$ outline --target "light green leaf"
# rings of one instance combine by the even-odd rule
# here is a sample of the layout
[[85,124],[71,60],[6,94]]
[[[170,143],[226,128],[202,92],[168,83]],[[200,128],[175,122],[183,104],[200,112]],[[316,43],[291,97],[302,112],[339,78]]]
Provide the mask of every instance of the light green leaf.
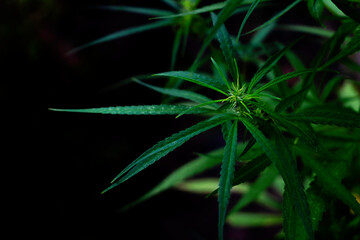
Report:
[[134,201],[122,208],[122,210],[126,210],[164,191],[180,183],[189,178],[205,171],[216,166],[221,163],[221,155],[224,149],[220,149],[211,153],[208,155],[199,155],[199,157],[185,164],[177,169],[168,176],[163,180],[155,187],[140,198]]
[[312,16],[313,18],[319,22],[321,21],[321,19],[323,11],[324,5],[322,1],[323,0],[308,0],[307,3],[308,8],[309,12]]
[[70,55],[91,46],[98,45],[98,44],[110,41],[124,37],[134,34],[143,32],[154,29],[163,27],[168,26],[172,24],[172,21],[166,20],[161,20],[163,21],[158,21],[153,23],[145,24],[147,25],[138,26],[122,30],[119,31],[108,35],[98,39],[90,42],[74,49],[68,52],[67,55]]
[[197,108],[199,109],[195,109],[189,110],[193,107],[182,105],[143,105],[141,106],[127,106],[105,107],[100,108],[78,109],[49,109],[55,111],[69,112],[88,113],[105,114],[122,115],[176,115],[188,110],[187,114],[196,114],[208,112],[208,110]]
[[221,124],[234,118],[234,116],[229,114],[220,114],[190,127],[171,136],[161,141],[156,144],[151,148],[146,151],[130,164],[121,172],[116,176],[112,182],[113,184],[102,192],[105,192],[117,186],[132,177],[152,164],[172,151],[179,147],[187,141],[193,137],[216,126]]
[[349,17],[353,19],[353,20],[358,22],[359,24],[360,22],[360,8],[350,4],[348,1],[340,0],[332,0],[333,3],[344,13]]
[[298,171],[297,171],[295,162],[287,144],[278,129],[274,129],[277,134],[276,141],[276,145],[272,144],[264,135],[259,129],[248,120],[244,118],[240,118],[240,119],[262,148],[265,153],[271,160],[277,168],[285,183],[285,187],[289,190],[290,197],[293,204],[297,213],[300,217],[309,237],[311,240],[315,239],[311,223],[310,213],[301,181]]
[[231,129],[227,137],[224,155],[222,162],[219,184],[219,193],[218,197],[219,207],[219,220],[218,227],[219,239],[222,240],[223,238],[223,229],[225,221],[227,209],[230,197],[230,191],[232,187],[234,175],[236,158],[237,134],[237,128],[238,122],[234,121],[232,125]]
[[245,228],[254,227],[270,227],[274,226],[281,225],[282,221],[283,220],[281,215],[262,213],[234,213],[228,217],[227,222],[231,225],[235,227],[241,227]]
[[172,71],[168,72],[160,73],[152,75],[155,77],[171,77],[181,79],[198,84],[199,85],[212,89],[221,93],[225,95],[227,95],[226,90],[226,86],[221,82],[214,79],[209,76],[201,74],[191,72],[181,71]]

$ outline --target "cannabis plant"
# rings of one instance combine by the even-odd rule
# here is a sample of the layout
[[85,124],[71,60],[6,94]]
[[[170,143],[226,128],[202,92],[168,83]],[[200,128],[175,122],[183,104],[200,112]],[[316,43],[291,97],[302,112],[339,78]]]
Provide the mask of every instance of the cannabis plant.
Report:
[[[157,105],[123,106],[83,109],[51,109],[58,111],[105,114],[134,115],[173,115],[177,118],[183,115],[202,115],[202,121],[159,142],[142,154],[118,174],[103,193],[120,185],[199,134],[217,127],[221,130],[226,147],[199,156],[173,172],[157,186],[141,198],[125,207],[129,208],[171,187],[180,186],[189,190],[191,181],[186,180],[215,166],[222,165],[217,186],[207,196],[218,196],[218,238],[223,240],[223,229],[226,222],[236,225],[239,221],[246,225],[259,221],[265,225],[282,224],[283,230],[277,237],[288,239],[313,239],[317,236],[326,236],[328,231],[335,236],[345,236],[349,239],[359,239],[360,206],[356,199],[359,195],[360,185],[357,173],[360,169],[360,143],[359,55],[355,53],[360,50],[360,17],[358,1],[322,0],[306,0],[286,1],[286,6],[282,1],[240,0],[230,0],[204,5],[198,0],[164,0],[164,9],[129,6],[96,6],[104,10],[125,11],[152,16],[149,24],[119,31],[74,49],[70,54],[97,44],[160,27],[170,26],[175,32],[170,71],[131,78],[132,81],[164,95],[163,102]],[[295,9],[309,10],[301,13],[311,15],[317,24],[307,25],[278,24]],[[282,213],[282,219],[270,214],[260,215],[243,213],[241,209],[255,200]],[[326,224],[335,224],[336,219],[323,219],[324,214],[335,211],[335,201],[329,199],[338,199],[348,206],[349,211],[340,216],[341,222],[336,223],[342,230],[326,229]],[[246,26],[257,17],[255,13],[270,6],[279,8],[270,19],[245,33]],[[174,71],[182,44],[183,52],[196,52],[191,66],[181,71]],[[310,37],[320,42],[317,53],[307,59],[298,51]],[[250,188],[242,191],[242,196],[234,208],[228,211],[232,188],[240,184],[245,186],[250,184]],[[290,42],[266,41],[266,37],[277,31],[289,36]],[[269,186],[278,189],[282,196],[281,208],[267,193]],[[238,31],[232,34],[225,26],[230,17],[239,21]],[[186,44],[188,37],[202,41],[198,49],[188,49]],[[151,84],[165,78],[166,82],[163,86]],[[303,35],[295,40],[291,32],[297,32]],[[291,71],[284,68],[287,63]],[[166,5],[173,10],[165,10]]]

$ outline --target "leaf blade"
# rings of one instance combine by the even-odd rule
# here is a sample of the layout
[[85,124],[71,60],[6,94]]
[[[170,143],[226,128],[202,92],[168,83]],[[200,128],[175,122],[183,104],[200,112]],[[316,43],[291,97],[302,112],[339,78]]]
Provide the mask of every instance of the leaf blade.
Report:
[[49,110],[56,111],[68,112],[87,113],[103,114],[122,115],[176,115],[181,113],[185,111],[189,114],[194,114],[203,113],[207,111],[199,108],[188,111],[192,108],[190,106],[180,105],[163,105],[150,105],[128,106],[106,107],[100,108],[78,109],[51,109]]
[[234,174],[236,157],[237,135],[237,126],[238,124],[236,120],[232,125],[231,129],[227,137],[224,155],[222,162],[219,184],[219,193],[218,197],[219,207],[219,216],[218,229],[219,239],[222,240],[223,238],[223,229],[225,222],[227,209],[229,201],[230,196],[230,192],[232,185]]
[[225,95],[227,95],[226,91],[226,87],[222,82],[216,81],[216,80],[212,78],[202,74],[184,71],[172,71],[168,72],[160,73],[152,75],[155,77],[171,77],[180,79],[195,83],[204,87],[206,87],[221,93]]
[[124,169],[112,180],[112,185],[103,191],[103,193],[117,186],[132,177],[172,151],[179,147],[187,141],[193,137],[201,133],[219,125],[224,122],[225,122],[234,118],[234,116],[229,114],[220,114],[211,118],[201,122],[186,129],[174,134],[171,136],[159,142],[149,149],[142,154]]

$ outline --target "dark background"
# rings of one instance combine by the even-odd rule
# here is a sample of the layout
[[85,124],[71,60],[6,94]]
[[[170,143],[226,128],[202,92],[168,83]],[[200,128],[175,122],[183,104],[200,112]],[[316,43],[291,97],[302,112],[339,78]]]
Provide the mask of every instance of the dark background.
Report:
[[[46,1],[7,0],[1,2],[0,55],[2,75],[0,84],[3,130],[2,160],[5,179],[3,191],[7,202],[4,206],[4,211],[8,212],[7,222],[12,235],[21,235],[52,239],[217,239],[217,202],[215,198],[206,199],[202,196],[171,190],[145,202],[137,207],[126,212],[118,212],[119,208],[141,196],[173,170],[195,157],[194,152],[205,152],[223,145],[219,129],[215,129],[194,139],[119,187],[103,195],[101,191],[107,187],[114,176],[141,153],[162,139],[197,122],[199,118],[185,117],[176,120],[171,116],[111,116],[56,112],[49,111],[49,108],[79,108],[147,104],[159,104],[161,96],[135,84],[126,85],[111,91],[102,90],[134,75],[169,71],[173,32],[169,27],[140,34],[92,47],[69,56],[65,53],[80,45],[118,30],[147,23],[147,16],[98,10],[89,7],[98,4],[113,4],[134,5],[133,1],[66,1],[62,0]],[[255,238],[275,232],[271,230],[257,229],[244,231],[225,228],[228,239]],[[195,50],[184,57],[178,65],[178,69],[189,66],[194,58]],[[151,1],[151,7],[170,9],[160,1]],[[137,6],[149,6],[149,1],[136,1]],[[190,40],[190,47],[197,47],[198,42]],[[256,21],[263,21],[260,16]]]

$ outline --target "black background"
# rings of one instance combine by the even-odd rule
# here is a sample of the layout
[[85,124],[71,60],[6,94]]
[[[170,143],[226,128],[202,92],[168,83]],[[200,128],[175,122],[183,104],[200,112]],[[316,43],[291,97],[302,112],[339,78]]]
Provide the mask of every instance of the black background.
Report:
[[[175,121],[174,117],[140,116],[111,116],[56,112],[50,111],[49,108],[80,108],[124,105],[159,104],[161,96],[133,83],[111,91],[102,91],[107,87],[134,75],[169,71],[173,34],[170,27],[144,33],[92,47],[69,56],[65,54],[73,48],[118,30],[147,23],[147,16],[98,10],[89,7],[98,4],[113,4],[134,5],[132,1],[51,1],[2,1],[1,14],[1,33],[0,56],[2,73],[0,91],[3,128],[2,160],[4,173],[3,196],[7,201],[4,207],[12,236],[21,235],[50,239],[217,239],[217,198],[206,199],[202,196],[171,190],[145,202],[137,207],[126,212],[118,211],[123,206],[138,198],[172,171],[194,157],[194,152],[205,152],[223,145],[219,129],[215,129],[195,138],[154,165],[114,190],[102,195],[101,191],[107,187],[114,176],[140,154],[158,141],[198,121],[198,118],[184,117]],[[228,239],[255,238],[274,234],[274,230],[254,229],[249,232],[225,228]],[[178,64],[178,69],[189,66],[196,53],[194,49]],[[153,1],[150,7],[169,8],[160,1]],[[149,1],[136,1],[137,6],[149,6]],[[198,43],[190,40],[190,49],[198,47]],[[217,176],[219,170],[215,168],[213,176]],[[257,21],[263,21],[260,16]]]

